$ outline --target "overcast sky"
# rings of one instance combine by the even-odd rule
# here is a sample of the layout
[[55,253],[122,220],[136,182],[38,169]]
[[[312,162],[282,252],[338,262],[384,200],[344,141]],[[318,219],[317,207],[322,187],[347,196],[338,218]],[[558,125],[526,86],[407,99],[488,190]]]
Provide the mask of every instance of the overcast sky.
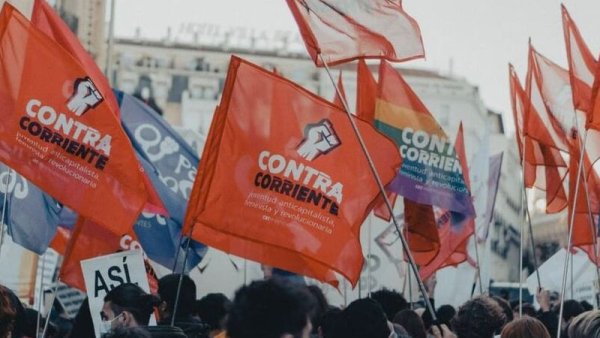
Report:
[[[526,58],[528,38],[532,38],[533,43],[539,52],[566,67],[566,61],[559,0],[403,0],[405,10],[416,19],[421,28],[426,52],[426,60],[415,60],[404,63],[403,67],[425,68],[448,74],[451,63],[454,75],[464,77],[471,83],[478,86],[485,104],[495,110],[510,114],[510,107],[507,63],[512,61],[522,79],[526,71]],[[176,33],[183,23],[210,23],[230,27],[243,27],[259,29],[297,31],[295,23],[284,0],[230,0],[226,1],[190,0],[116,0],[116,36],[133,36],[137,27],[141,28],[142,36],[155,38],[164,37],[170,25]],[[593,53],[597,56],[600,51],[600,0],[572,0],[564,2]]]

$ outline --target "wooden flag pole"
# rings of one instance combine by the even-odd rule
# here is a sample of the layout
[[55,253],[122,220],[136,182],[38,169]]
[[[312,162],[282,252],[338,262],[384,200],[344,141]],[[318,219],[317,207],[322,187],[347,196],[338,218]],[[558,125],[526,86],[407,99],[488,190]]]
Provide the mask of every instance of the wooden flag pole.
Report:
[[414,273],[421,293],[424,299],[426,307],[432,316],[432,321],[437,322],[437,317],[424,284],[419,275],[416,263],[409,249],[408,243],[404,235],[401,231],[400,227],[393,213],[393,207],[386,194],[384,186],[367,149],[365,143],[351,114],[346,100],[342,95],[340,89],[339,89],[326,61],[321,53],[318,54],[334,87],[343,104],[346,113],[355,134],[371,170],[374,178],[377,184],[378,185],[386,206],[392,216],[392,219],[411,267]]
[[[587,140],[588,132],[589,131],[585,130],[583,145],[579,161],[579,166],[575,186],[574,198],[573,202],[572,211],[570,216],[569,227],[568,239],[567,246],[567,250],[565,258],[562,283],[560,297],[559,319],[562,318],[563,313],[564,309],[564,296],[566,288],[569,260],[571,253],[573,230],[577,202],[578,198],[577,197],[578,195],[579,185],[583,167],[582,165],[585,151],[584,151]],[[562,321],[558,320],[557,338],[561,338],[561,333]]]

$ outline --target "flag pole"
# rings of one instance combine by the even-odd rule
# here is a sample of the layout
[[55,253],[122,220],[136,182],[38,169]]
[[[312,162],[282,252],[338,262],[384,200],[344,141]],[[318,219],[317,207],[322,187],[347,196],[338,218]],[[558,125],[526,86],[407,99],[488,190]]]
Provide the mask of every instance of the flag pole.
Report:
[[[39,336],[39,332],[41,321],[41,317],[43,305],[43,292],[44,274],[46,262],[46,252],[44,252],[41,256],[42,263],[41,266],[41,273],[39,274],[40,280],[39,292],[38,297],[38,313],[36,323],[36,336]],[[39,269],[39,259],[37,263]]]
[[[477,238],[476,232],[473,237],[474,241],[476,257],[477,263],[476,276],[479,283],[479,290],[481,295],[483,295],[483,288],[481,276],[481,267],[479,254]],[[474,292],[472,292],[473,296]]]
[[[582,165],[585,151],[585,146],[587,142],[588,131],[586,129],[584,134],[583,147],[581,150],[581,155],[580,155],[578,172],[576,180],[573,204],[572,211],[570,216],[569,227],[569,231],[567,245],[567,250],[565,258],[562,283],[560,296],[559,319],[562,318],[563,313],[564,309],[564,296],[566,289],[567,278],[569,261],[569,257],[571,254],[571,248],[575,215],[576,211],[577,199],[581,174],[583,168]],[[561,333],[562,321],[558,320],[557,338],[561,338]]]
[[[589,223],[591,228],[591,232],[593,237],[593,243],[595,256],[595,260],[594,264],[596,269],[597,279],[600,283],[600,268],[598,265],[598,258],[599,254],[598,247],[598,242],[597,238],[598,236],[597,229],[594,218],[591,211],[592,210],[591,205],[589,194],[589,189],[588,185],[587,174],[584,168],[583,172],[584,188],[586,199],[587,206],[588,210]],[[585,150],[585,145],[581,138],[577,137],[582,152],[586,151]],[[574,114],[575,126],[578,126],[578,121],[577,112],[578,111],[574,110]]]
[[2,247],[4,243],[6,229],[7,225],[5,223],[7,203],[8,202],[7,197],[8,199],[9,190],[8,188],[11,177],[12,172],[12,168],[9,167],[8,174],[8,180],[6,184],[3,201],[2,208],[2,217],[0,221],[0,253]]
[[373,223],[372,215],[369,215],[368,241],[368,245],[367,264],[367,297],[371,299],[371,292],[372,282],[371,284],[372,273],[370,263],[370,261],[372,257],[372,230],[373,226],[372,221]]
[[112,83],[112,58],[114,42],[114,33],[115,11],[115,0],[111,0],[111,6],[110,15],[109,28],[108,35],[109,33],[107,44],[107,51],[105,71],[106,78],[109,80],[109,83]]
[[378,186],[387,208],[392,216],[392,219],[401,241],[405,252],[415,276],[421,293],[424,299],[426,307],[432,316],[433,321],[437,323],[437,317],[434,310],[423,282],[418,274],[418,270],[414,258],[410,252],[408,244],[393,213],[393,208],[385,192],[385,188],[381,180],[370,155],[366,147],[366,145],[351,114],[346,100],[342,95],[330,70],[328,65],[323,56],[320,52],[319,56],[332,83],[338,95],[341,99],[345,111],[355,134],[371,170],[374,178]]
[[[190,229],[187,242],[186,243],[185,253],[181,272],[179,279],[178,284],[174,306],[170,325],[174,327],[177,309],[179,302],[180,294],[182,286],[183,278],[188,258],[189,250],[190,249],[191,237],[193,230],[194,226],[193,225]],[[182,235],[183,237],[183,232]],[[179,248],[178,251],[179,253]]]
[[[542,288],[540,275],[538,269],[539,265],[538,264],[537,258],[535,254],[535,247],[536,249],[535,243],[532,226],[531,218],[529,209],[527,204],[525,205],[526,217],[527,221],[529,230],[530,238],[530,240],[532,248],[534,268],[536,276],[538,287],[540,289]],[[526,194],[526,190],[527,192],[523,181],[523,193]]]

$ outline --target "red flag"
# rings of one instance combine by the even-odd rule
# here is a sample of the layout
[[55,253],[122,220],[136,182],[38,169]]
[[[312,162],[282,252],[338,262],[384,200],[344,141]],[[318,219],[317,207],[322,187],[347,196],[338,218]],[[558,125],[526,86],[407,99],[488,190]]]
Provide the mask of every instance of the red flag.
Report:
[[0,103],[3,108],[0,112],[3,122],[0,128],[0,159],[57,200],[84,216],[114,229],[128,228],[135,222],[148,196],[145,189],[140,171],[131,169],[139,166],[131,145],[120,124],[91,79],[80,64],[65,50],[49,39],[9,4],[5,4],[0,19],[0,48],[4,51],[0,57]]
[[438,255],[440,248],[440,240],[436,221],[433,208],[431,205],[420,204],[404,198],[404,220],[405,222],[404,231],[408,245],[417,265],[426,265]]
[[424,52],[420,30],[416,21],[403,11],[401,2],[382,0],[360,1],[333,0],[286,0],[298,25],[309,54],[317,66],[323,66],[323,58],[328,65],[333,65],[346,62],[360,58],[369,58],[386,59],[392,61],[402,61],[424,57]]
[[[83,67],[96,86],[98,91],[104,99],[110,110],[118,119],[119,111],[119,107],[114,94],[106,78],[93,59],[80,43],[78,39],[46,0],[35,0],[32,13],[31,20],[32,25],[47,35],[54,41],[69,52]],[[149,196],[148,201],[144,208],[145,211],[162,215],[168,215],[166,210],[155,189],[147,176],[143,175],[144,183]]]
[[592,88],[594,80],[594,74],[597,66],[597,62],[582,37],[575,23],[570,16],[565,6],[561,4],[564,36],[566,46],[569,68],[570,81],[572,88],[572,97],[575,108],[585,112],[591,112],[592,94]]
[[[59,274],[61,282],[85,292],[85,286],[80,261],[125,250],[131,250],[142,249],[132,228],[122,233],[115,233],[111,231],[103,226],[82,218],[79,218],[72,233],[60,227],[57,235],[51,244],[51,247],[64,257]],[[156,275],[144,255],[151,290],[157,290],[157,280]],[[73,245],[70,248],[68,245],[69,241],[73,241]]]
[[[185,232],[193,228],[192,237],[208,245],[230,253],[284,269],[330,282],[333,270],[342,274],[354,284],[358,279],[364,261],[359,240],[360,227],[379,191],[345,113],[332,104],[308,92],[295,84],[236,57],[232,58],[221,103],[210,131],[186,216]],[[383,182],[387,183],[392,179],[401,160],[394,144],[365,122],[355,119]],[[263,88],[258,93],[250,88]]]
[[374,120],[375,109],[378,87],[376,80],[374,78],[372,73],[363,59],[359,59],[357,67],[357,84],[356,107],[356,112],[357,116],[372,123]]
[[345,91],[342,78],[342,71],[340,71],[338,79],[337,86],[338,89],[341,94],[341,98],[337,90],[336,91],[334,87],[335,93],[333,103],[340,108],[340,109],[345,110],[343,101],[347,102],[346,97]]
[[[473,217],[466,217],[462,214],[456,212],[444,211],[438,219],[440,241],[441,245],[438,255],[430,262],[422,267],[419,271],[420,276],[424,280],[428,278],[438,270],[446,266],[456,265],[467,260],[467,253],[466,246],[470,236],[474,235],[475,223]],[[464,145],[463,128],[461,122],[456,138],[455,149],[461,165],[465,174],[466,183],[470,190],[468,166],[467,165]]]

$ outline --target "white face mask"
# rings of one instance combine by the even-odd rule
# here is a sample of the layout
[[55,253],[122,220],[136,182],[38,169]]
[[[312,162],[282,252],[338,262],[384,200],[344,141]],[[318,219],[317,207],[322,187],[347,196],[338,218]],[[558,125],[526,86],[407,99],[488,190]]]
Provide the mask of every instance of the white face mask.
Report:
[[103,320],[101,321],[99,330],[101,335],[108,333],[112,330],[112,325],[113,321],[114,321],[123,315],[123,313],[121,313],[111,320]]

